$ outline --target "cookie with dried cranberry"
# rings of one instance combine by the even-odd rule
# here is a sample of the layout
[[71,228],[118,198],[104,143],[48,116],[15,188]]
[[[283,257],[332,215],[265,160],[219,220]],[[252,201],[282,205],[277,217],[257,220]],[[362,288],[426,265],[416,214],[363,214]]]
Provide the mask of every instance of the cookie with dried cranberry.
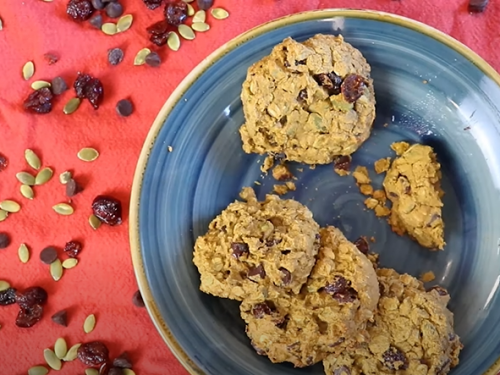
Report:
[[370,261],[337,229],[332,226],[320,230],[321,244],[317,262],[313,269],[306,285],[299,295],[282,294],[277,298],[257,296],[250,296],[243,301],[240,308],[241,314],[247,325],[246,332],[258,354],[268,356],[272,362],[291,362],[297,367],[309,366],[322,360],[331,353],[339,353],[346,347],[363,338],[358,335],[365,327],[368,320],[372,318],[379,298],[379,289],[376,274]]
[[250,67],[242,91],[241,96],[246,123],[240,128],[244,151],[248,153],[269,154],[284,154],[286,160],[314,164],[328,164],[341,155],[349,155],[356,151],[369,136],[375,116],[375,98],[372,79],[370,77],[370,67],[361,52],[345,41],[342,36],[323,35],[319,34],[302,43],[288,38],[273,48],[272,53]]
[[426,291],[420,281],[410,275],[398,273],[391,269],[378,269],[377,274],[381,289],[381,295],[378,305],[378,310],[373,323],[370,323],[367,329],[367,341],[345,351],[338,356],[329,356],[324,362],[326,375],[444,375],[459,362],[459,355],[462,345],[453,328],[453,314],[446,308],[450,298],[445,289],[437,288]]
[[273,290],[278,294],[283,292],[299,293],[314,265],[319,246],[318,234],[319,226],[314,220],[311,211],[299,202],[292,200],[283,200],[275,195],[267,195],[264,201],[258,201],[253,190],[245,187],[240,195],[244,201],[237,201],[231,204],[211,222],[207,233],[196,240],[194,252],[194,262],[201,275],[200,289],[204,292],[220,297],[241,300],[251,294],[268,295]]

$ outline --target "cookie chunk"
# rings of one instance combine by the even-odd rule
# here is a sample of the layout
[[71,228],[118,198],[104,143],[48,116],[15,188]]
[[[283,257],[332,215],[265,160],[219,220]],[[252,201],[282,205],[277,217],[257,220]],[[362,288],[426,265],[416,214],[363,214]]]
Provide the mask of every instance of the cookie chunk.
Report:
[[392,211],[389,221],[393,231],[401,235],[406,233],[421,245],[432,250],[442,249],[445,245],[444,236],[444,225],[442,217],[442,208],[443,204],[441,198],[444,193],[440,187],[441,174],[440,167],[435,154],[430,146],[415,144],[402,153],[400,157],[395,159],[385,178],[383,183],[387,196],[392,202]]
[[247,325],[246,332],[258,354],[268,356],[272,362],[291,362],[297,367],[309,366],[322,360],[330,353],[338,353],[346,346],[358,340],[358,331],[364,329],[367,321],[372,318],[379,298],[379,288],[375,272],[370,261],[334,227],[321,228],[321,246],[318,256],[318,260],[309,278],[306,286],[299,295],[289,295],[281,294],[277,299],[250,296],[243,301],[240,308],[241,314]]
[[284,154],[287,160],[312,164],[326,164],[332,162],[336,156],[353,154],[369,136],[375,115],[375,99],[372,80],[370,76],[370,67],[360,52],[344,40],[341,36],[323,35],[319,34],[300,44],[289,37],[274,48],[270,54],[249,68],[243,87],[241,96],[246,122],[240,129],[244,152],[248,153],[269,154]]
[[421,282],[407,274],[401,275],[390,269],[379,269],[377,273],[381,289],[381,294],[374,323],[369,323],[367,330],[369,341],[348,349],[337,356],[330,355],[324,362],[326,375],[443,375],[460,362],[458,358],[462,345],[453,328],[453,314],[446,308],[449,298],[445,289],[441,288],[425,291]]
[[309,209],[295,200],[281,200],[277,195],[267,195],[264,202],[257,201],[254,191],[250,188],[245,188],[241,195],[245,202],[238,201],[231,204],[210,223],[208,232],[196,240],[194,252],[194,262],[201,275],[201,291],[220,297],[241,300],[251,294],[268,294],[269,287],[277,293],[299,293],[314,265],[319,246],[319,227]]

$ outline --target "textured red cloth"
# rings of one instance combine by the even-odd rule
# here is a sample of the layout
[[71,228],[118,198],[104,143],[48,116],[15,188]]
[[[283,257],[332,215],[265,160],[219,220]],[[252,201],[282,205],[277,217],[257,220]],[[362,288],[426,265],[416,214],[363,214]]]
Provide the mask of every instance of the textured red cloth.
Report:
[[[140,49],[149,45],[145,28],[162,17],[162,10],[150,11],[138,0],[122,0],[126,13],[134,14],[134,23],[130,31],[111,37],[98,32],[87,23],[79,24],[70,21],[65,13],[66,0],[43,1],[39,0],[0,0],[0,13],[4,28],[0,32],[0,152],[9,157],[10,165],[0,175],[0,200],[13,199],[22,202],[22,210],[0,223],[0,232],[9,232],[13,243],[0,253],[0,278],[21,289],[33,285],[44,286],[50,295],[44,319],[31,329],[18,329],[14,323],[18,306],[0,307],[0,373],[8,375],[25,374],[30,365],[43,364],[43,349],[52,346],[58,337],[64,337],[70,345],[81,341],[102,340],[109,345],[112,357],[129,350],[137,375],[183,375],[187,373],[169,351],[152,324],[145,309],[139,309],[131,304],[131,296],[137,288],[132,267],[128,238],[128,210],[131,185],[137,159],[147,132],[165,100],[191,69],[216,48],[237,35],[264,22],[292,13],[313,9],[340,7],[354,7],[387,11],[416,19],[450,34],[473,49],[499,71],[500,67],[499,31],[500,3],[492,1],[484,14],[468,14],[466,0],[435,1],[431,0],[323,0],[216,0],[216,5],[227,9],[232,15],[225,21],[209,20],[212,28],[209,32],[197,35],[196,40],[184,43],[178,53],[170,52],[166,47],[159,50],[164,62],[159,68],[133,65],[134,57]],[[60,74],[71,84],[78,71],[85,71],[101,79],[105,88],[105,99],[100,110],[94,111],[86,101],[71,117],[62,113],[63,104],[73,96],[72,89],[57,99],[53,112],[48,115],[28,115],[22,109],[22,102],[30,92],[30,82],[37,80],[48,80]],[[79,239],[85,244],[77,267],[67,271],[58,283],[51,279],[48,267],[40,262],[39,253],[45,246],[52,245],[62,248],[70,239]],[[20,196],[16,172],[28,170],[23,157],[25,148],[32,148],[41,156],[43,164],[56,170],[54,178],[44,186],[35,188],[36,199],[29,201]],[[124,223],[117,227],[104,226],[94,232],[88,225],[91,202],[96,195],[104,193],[120,197],[124,206]],[[58,174],[69,169],[86,189],[72,200],[76,211],[72,216],[63,217],[53,213],[52,205],[66,200],[64,188],[58,181]],[[115,103],[122,98],[131,98],[135,107],[134,115],[121,119],[115,112]],[[90,163],[81,162],[75,154],[83,147],[95,147],[102,153],[97,161]],[[119,66],[110,66],[107,60],[107,50],[119,46],[126,52],[124,60]],[[54,324],[49,317],[60,309],[68,309],[69,326],[65,328]],[[32,259],[25,265],[18,261],[17,250],[23,241],[31,248]],[[90,313],[97,314],[96,330],[87,336],[82,329],[83,320]],[[29,59],[35,63],[36,71],[29,83],[22,79],[21,68]],[[82,373],[84,365],[77,361],[65,364],[60,375]],[[61,59],[50,67],[42,56],[48,52],[54,52]]]

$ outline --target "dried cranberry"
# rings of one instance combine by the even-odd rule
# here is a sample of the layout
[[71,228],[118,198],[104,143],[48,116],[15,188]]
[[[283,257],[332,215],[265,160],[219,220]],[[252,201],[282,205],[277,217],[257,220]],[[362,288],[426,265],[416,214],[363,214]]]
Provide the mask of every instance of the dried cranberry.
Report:
[[340,303],[344,303],[353,302],[357,297],[357,292],[351,287],[350,281],[347,281],[344,277],[336,275],[332,284],[328,284],[324,287],[324,291],[332,296],[336,300]]
[[328,73],[323,73],[315,75],[313,77],[319,85],[323,87],[328,90],[329,95],[336,95],[340,94],[341,90],[342,78],[337,75],[333,72]]
[[0,306],[5,306],[13,304],[16,302],[16,289],[15,289],[11,287],[3,291],[0,291]]
[[132,367],[132,363],[129,355],[127,352],[123,352],[120,356],[115,359],[114,358],[113,365],[115,367],[125,369],[131,369]]
[[351,162],[351,157],[349,156],[344,155],[337,157],[334,161],[334,169],[339,170],[348,171],[350,170]]
[[79,360],[83,363],[88,366],[97,366],[107,362],[109,354],[108,349],[104,343],[97,341],[86,343],[81,345],[78,349],[77,354]]
[[262,264],[259,264],[258,266],[250,268],[247,275],[249,279],[250,278],[257,276],[258,276],[262,279],[264,279],[266,277],[266,273],[264,268]]
[[165,17],[167,21],[170,25],[177,26],[185,22],[187,15],[187,8],[188,10],[187,4],[183,1],[176,1],[167,3],[164,12]]
[[90,75],[82,73],[79,72],[77,78],[74,83],[74,87],[77,97],[82,99],[86,97],[85,94],[85,88],[92,78]]
[[153,10],[161,6],[163,0],[143,0],[144,3],[149,9]]
[[395,371],[402,370],[406,370],[408,367],[408,360],[403,352],[396,348],[391,345],[388,350],[383,354],[383,361],[385,366],[389,369]]
[[16,326],[23,328],[27,328],[31,327],[41,320],[43,313],[43,307],[37,304],[36,304],[28,308],[23,308],[22,306],[16,319]]
[[66,12],[73,20],[78,21],[84,21],[90,18],[90,17],[94,11],[94,7],[92,5],[91,1],[87,0],[70,0],[67,6]]
[[30,308],[36,305],[42,305],[46,303],[48,296],[47,292],[43,288],[39,287],[31,287],[26,289],[23,293],[17,292],[16,295],[16,301],[19,306],[26,309]]
[[171,31],[169,31],[163,34],[151,34],[151,35],[149,39],[152,43],[158,46],[162,46],[166,44],[168,40],[169,34],[170,36]]
[[122,212],[121,202],[114,198],[107,196],[97,196],[92,203],[92,207],[94,215],[98,218],[104,223],[112,226],[122,224],[122,217],[121,219]]
[[82,245],[80,242],[76,241],[71,241],[67,242],[64,248],[64,252],[71,258],[76,258],[82,249]]
[[158,35],[164,34],[168,31],[169,27],[169,23],[165,20],[161,20],[153,24],[146,29],[148,33]]
[[25,109],[36,113],[43,114],[49,113],[52,109],[52,103],[53,95],[50,89],[45,87],[31,93],[28,98],[24,102],[24,107]]
[[8,160],[4,155],[0,153],[0,171],[1,171],[5,170],[8,165]]
[[84,95],[90,102],[94,108],[94,109],[98,109],[103,99],[104,92],[102,84],[100,80],[96,78],[92,78],[85,87]]
[[249,250],[249,246],[245,243],[241,243],[233,242],[231,245],[231,247],[233,251],[232,256],[237,259],[246,254],[248,254]]
[[266,315],[271,315],[274,309],[268,302],[265,302],[254,305],[252,309],[252,314],[255,318],[260,319],[264,317]]
[[359,251],[366,255],[369,251],[369,245],[365,238],[366,237],[359,237],[354,243],[356,247],[357,247]]
[[197,4],[199,9],[202,10],[207,10],[213,6],[214,0],[197,0]]
[[290,284],[292,280],[292,276],[291,272],[286,269],[282,267],[278,270],[281,272],[281,277],[283,284],[284,285],[286,286]]
[[355,74],[351,74],[344,78],[344,80],[341,86],[341,91],[346,101],[350,103],[353,103],[360,98],[363,94],[366,86],[366,82],[363,77]]

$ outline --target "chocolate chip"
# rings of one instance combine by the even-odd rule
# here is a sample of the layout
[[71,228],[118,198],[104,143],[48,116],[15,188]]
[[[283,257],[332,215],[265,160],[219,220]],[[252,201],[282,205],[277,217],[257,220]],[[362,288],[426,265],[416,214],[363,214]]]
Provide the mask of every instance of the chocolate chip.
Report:
[[132,301],[135,306],[141,308],[145,307],[145,304],[140,291],[139,290],[135,292],[132,298]]
[[297,97],[297,100],[300,102],[305,102],[308,98],[308,96],[307,89],[302,89],[299,93]]
[[427,222],[427,227],[431,227],[434,222],[441,218],[442,217],[438,214],[433,214],[429,220],[428,224]]
[[43,263],[51,265],[58,257],[57,251],[54,247],[50,246],[43,249],[40,254],[40,259]]
[[402,370],[406,370],[408,367],[408,360],[403,352],[396,348],[391,345],[388,350],[383,354],[383,361],[385,366],[389,369],[395,371]]
[[130,116],[133,112],[133,105],[131,101],[127,99],[122,99],[117,103],[116,107],[116,111],[120,116],[125,117],[126,117]]
[[103,19],[101,14],[97,13],[96,13],[89,19],[89,23],[95,28],[100,30],[103,24]]
[[245,254],[246,254],[249,252],[249,248],[247,244],[245,243],[232,242],[231,247],[233,251],[232,256],[237,259],[238,259]]
[[328,73],[321,73],[313,76],[317,83],[321,86],[327,90],[329,95],[336,95],[340,94],[341,90],[342,78],[337,75],[333,72]]
[[0,233],[0,249],[4,249],[8,247],[10,245],[11,241],[10,236],[6,233],[2,233],[4,232]]
[[353,302],[357,297],[357,293],[354,289],[350,287],[350,282],[343,277],[338,275],[334,277],[333,283],[328,284],[322,289],[327,293],[331,295],[336,300],[340,303],[344,303]]
[[66,187],[66,194],[68,197],[72,197],[79,193],[83,191],[83,187],[79,184],[74,179],[71,179],[67,182]]
[[487,0],[470,0],[468,6],[468,8],[469,12],[474,13],[479,13],[484,12],[487,6],[489,1]]
[[111,367],[113,368],[110,368],[106,375],[122,375],[124,374],[123,369],[115,367]]
[[153,67],[157,67],[161,65],[161,59],[159,55],[155,52],[151,52],[146,56],[145,61],[145,63],[150,66]]
[[351,166],[351,162],[352,158],[351,157],[346,155],[341,155],[343,156],[338,156],[334,161],[334,169],[338,170],[349,171]]
[[272,308],[268,302],[265,302],[254,305],[252,309],[252,314],[255,318],[260,319],[264,317],[266,315],[271,315],[274,309]]
[[391,196],[393,198],[398,198],[398,194],[397,194],[394,192],[389,192],[389,196]]
[[60,325],[66,327],[68,326],[67,321],[67,312],[66,310],[62,310],[58,312],[51,316],[51,320],[55,323]]
[[369,245],[365,238],[366,237],[359,237],[354,243],[356,247],[357,247],[359,251],[366,255],[369,251]]
[[277,327],[281,329],[286,329],[287,325],[289,321],[289,315],[285,315],[285,316],[278,320],[274,322]]
[[307,64],[307,60],[305,59],[303,60],[297,61],[296,59],[295,64],[296,65],[305,65]]
[[121,4],[117,2],[112,2],[105,6],[105,11],[109,18],[118,18],[122,16],[123,14],[123,8]]
[[[280,239],[271,239],[266,241],[266,246],[271,247],[276,245],[282,242],[282,240]],[[283,251],[282,252],[283,254]]]
[[430,288],[429,291],[436,290],[437,293],[441,296],[446,296],[448,295],[448,291],[444,288],[440,286],[434,286]]
[[102,0],[91,0],[92,5],[96,10],[100,10],[104,8],[104,2],[103,4]]
[[123,352],[122,354],[115,359],[114,358],[113,365],[115,367],[125,369],[131,369],[132,367],[132,363],[130,357],[127,352]]
[[68,86],[66,82],[62,77],[59,76],[54,78],[51,82],[51,86],[52,92],[55,95],[59,95],[68,90]]
[[278,270],[281,272],[281,278],[284,285],[286,286],[290,284],[292,280],[292,276],[290,272],[286,269],[282,267]]
[[341,366],[341,367],[336,369],[333,374],[334,375],[351,375],[351,371],[345,366]]
[[253,277],[258,276],[262,279],[264,279],[266,277],[266,273],[264,268],[262,264],[260,264],[257,266],[249,269],[248,274],[248,278],[252,278]]
[[122,61],[124,57],[124,53],[122,49],[118,48],[113,48],[108,51],[108,62],[112,65],[117,65],[122,62]]
[[286,154],[284,153],[275,153],[273,156],[275,161],[280,162],[284,160],[285,158],[286,160]]

